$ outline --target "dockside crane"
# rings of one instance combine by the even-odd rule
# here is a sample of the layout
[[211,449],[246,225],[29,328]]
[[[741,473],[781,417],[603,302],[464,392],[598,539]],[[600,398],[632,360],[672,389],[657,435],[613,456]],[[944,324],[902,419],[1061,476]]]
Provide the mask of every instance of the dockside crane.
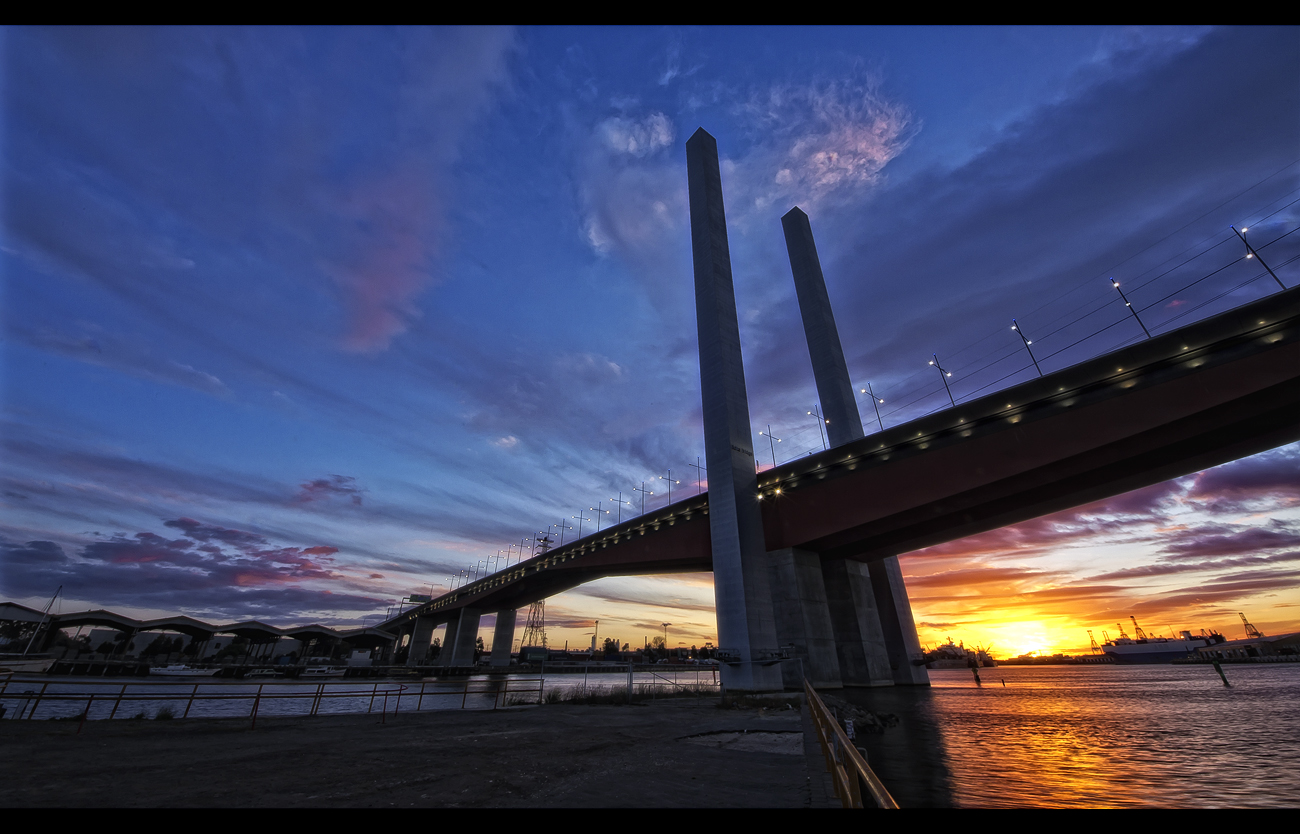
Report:
[[1135,632],[1136,638],[1140,641],[1145,641],[1148,639],[1145,633],[1138,624],[1134,616],[1130,615],[1130,619],[1135,627]]
[[1258,629],[1249,622],[1247,620],[1243,612],[1239,612],[1239,616],[1242,621],[1246,631],[1247,639],[1262,639],[1264,636]]
[[1092,654],[1099,654],[1103,652],[1094,638],[1092,630],[1088,628],[1087,632],[1090,638],[1091,650]]

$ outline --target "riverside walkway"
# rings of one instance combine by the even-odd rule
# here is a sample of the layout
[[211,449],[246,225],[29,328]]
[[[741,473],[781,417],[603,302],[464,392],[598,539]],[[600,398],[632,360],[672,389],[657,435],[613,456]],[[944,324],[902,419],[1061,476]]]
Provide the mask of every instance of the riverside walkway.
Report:
[[342,807],[365,808],[440,807],[453,808],[566,807],[598,808],[833,807],[815,740],[804,739],[808,723],[798,709],[726,709],[684,700],[629,706],[558,705],[483,713],[410,713],[381,723],[376,715],[269,719],[250,731],[248,721],[220,720],[91,722],[79,736],[74,721],[0,722],[0,807],[206,807],[261,808]]

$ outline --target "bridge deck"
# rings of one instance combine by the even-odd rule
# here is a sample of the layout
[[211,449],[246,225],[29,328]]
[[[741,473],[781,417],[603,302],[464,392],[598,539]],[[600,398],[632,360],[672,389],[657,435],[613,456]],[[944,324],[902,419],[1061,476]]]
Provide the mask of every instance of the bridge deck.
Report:
[[[1300,440],[1300,288],[1295,288],[1036,379],[764,472],[758,481],[768,550],[793,547],[816,551],[826,558],[878,559],[990,530],[1156,483]],[[489,611],[516,608],[604,576],[711,571],[707,492],[588,536],[463,587],[391,619],[380,627],[396,629],[419,615],[445,621],[464,606]]]

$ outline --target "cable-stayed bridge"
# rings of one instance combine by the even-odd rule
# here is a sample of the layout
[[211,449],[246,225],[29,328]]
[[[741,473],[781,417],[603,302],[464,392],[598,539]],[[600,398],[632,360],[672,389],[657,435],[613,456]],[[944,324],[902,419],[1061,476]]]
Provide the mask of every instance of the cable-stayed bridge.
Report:
[[[755,494],[768,552],[792,550],[815,555],[832,584],[830,566],[848,561],[870,565],[893,556],[1098,500],[1300,440],[1300,287],[1276,293],[1252,303],[1079,364],[763,472]],[[707,492],[594,533],[459,588],[389,620],[380,627],[427,639],[436,625],[450,623],[443,663],[464,666],[467,655],[454,634],[485,613],[499,612],[494,658],[510,648],[515,609],[602,577],[713,570]],[[841,683],[883,682],[884,674],[851,677],[841,669]],[[412,659],[425,648],[413,644]]]
[[724,685],[741,690],[773,690],[810,680],[815,686],[929,684],[897,555],[1133,490],[1300,439],[1300,289],[1291,289],[1154,338],[1133,310],[1147,340],[1039,378],[865,437],[808,217],[796,206],[781,219],[830,449],[756,475],[717,144],[702,128],[686,142],[704,435],[710,491],[607,529],[461,587],[384,623],[410,645],[408,664],[422,664],[436,627],[446,622],[442,665],[470,665],[482,613],[497,612],[492,665],[508,665],[518,608],[604,576],[712,570]]

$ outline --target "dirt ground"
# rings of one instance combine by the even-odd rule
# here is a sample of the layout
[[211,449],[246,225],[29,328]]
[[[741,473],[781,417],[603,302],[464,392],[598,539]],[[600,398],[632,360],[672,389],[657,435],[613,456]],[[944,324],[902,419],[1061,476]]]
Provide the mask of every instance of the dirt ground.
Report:
[[711,705],[661,701],[646,705],[618,706],[553,705],[497,711],[431,711],[388,716],[386,724],[373,715],[260,719],[253,730],[247,720],[92,721],[77,735],[76,721],[0,721],[0,807],[227,807],[236,808],[329,807],[450,807],[473,808],[536,807],[831,807],[810,722],[797,710],[722,709]]

